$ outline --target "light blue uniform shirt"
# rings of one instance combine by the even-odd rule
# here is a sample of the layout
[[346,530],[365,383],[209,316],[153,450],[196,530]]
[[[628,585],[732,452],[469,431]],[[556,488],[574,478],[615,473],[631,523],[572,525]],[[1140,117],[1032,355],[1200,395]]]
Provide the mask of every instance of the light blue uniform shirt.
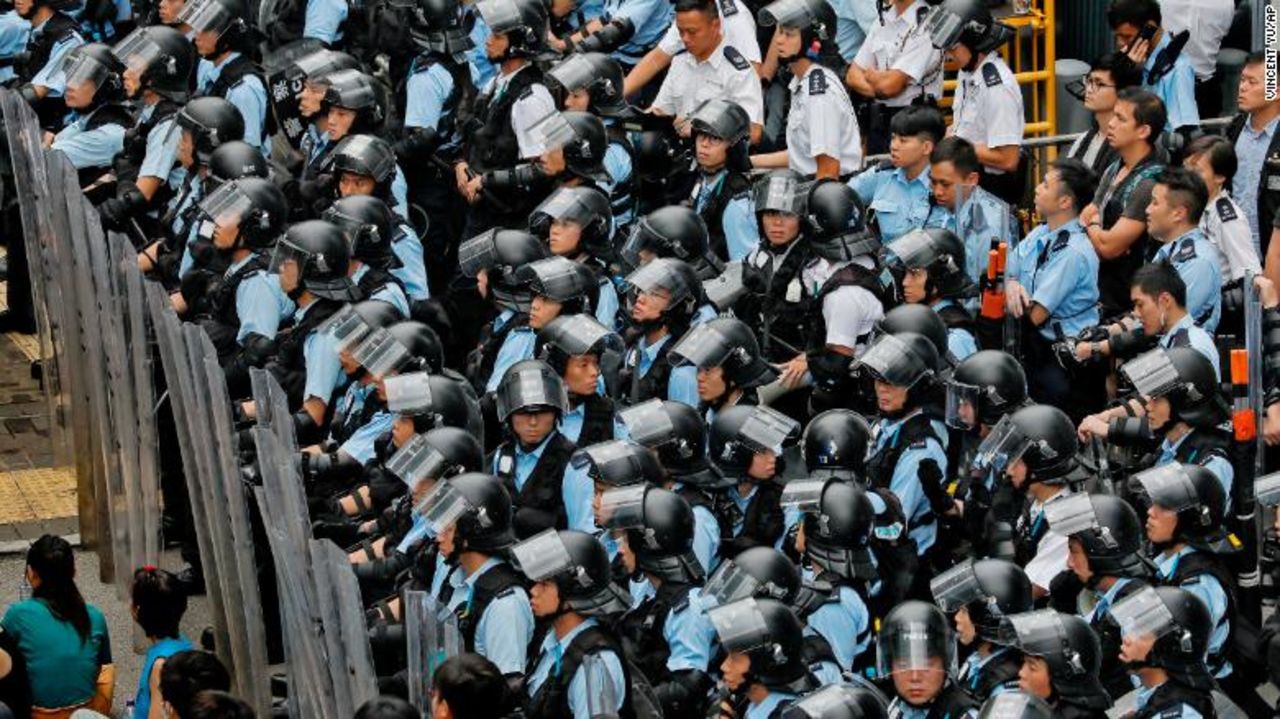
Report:
[[174,218],[170,228],[176,237],[185,232],[186,238],[184,245],[184,250],[179,269],[179,278],[185,277],[194,264],[194,260],[190,248],[192,243],[197,241],[199,222],[194,222],[189,226],[185,226],[182,216],[188,209],[199,202],[203,194],[203,184],[197,180],[193,180],[188,186],[188,191],[184,194],[179,194],[170,200],[170,206],[174,207]]
[[[719,522],[715,515],[706,507],[701,505],[695,505],[693,509],[695,524],[694,528],[693,551],[708,577],[718,565],[718,553],[721,541]],[[681,483],[677,482],[672,485],[672,491],[678,491],[682,487]]]
[[[526,671],[528,646],[532,639],[534,628],[534,620],[526,591],[517,585],[510,593],[493,598],[476,624],[474,652],[492,661],[504,675],[522,674]],[[476,581],[487,571],[501,563],[498,559],[490,558],[473,574],[460,580],[454,577],[461,575],[461,571],[454,572],[451,578],[455,588],[448,608],[455,609],[464,603],[470,604]]]
[[[306,377],[303,400],[314,397],[327,405],[345,377],[338,356],[337,339],[329,332],[312,331],[304,340],[303,345]],[[301,322],[308,311],[315,303],[294,311],[295,322]]]
[[366,465],[375,459],[375,442],[382,436],[390,432],[396,415],[389,412],[383,411],[375,414],[370,421],[355,431],[338,449],[354,459],[362,465]]
[[[1178,708],[1180,713],[1174,714],[1172,708],[1166,708],[1157,715],[1163,719],[1203,719],[1203,715],[1187,703],[1179,703]],[[1145,709],[1154,694],[1162,685],[1158,685],[1154,687],[1147,687],[1139,685],[1135,693],[1137,709],[1140,713]]]
[[[237,343],[242,344],[250,334],[257,334],[268,340],[276,338],[281,322],[295,311],[295,305],[280,287],[278,276],[264,271],[256,272],[242,280],[236,290],[236,313],[240,323],[236,337]],[[230,276],[254,258],[250,256],[230,266],[224,276]]]
[[402,265],[389,271],[402,283],[404,291],[410,300],[417,301],[429,299],[430,294],[425,265],[423,246],[415,231],[405,223],[401,224],[392,241],[392,250]]
[[1232,184],[1232,194],[1247,219],[1254,238],[1258,239],[1260,230],[1264,231],[1269,235],[1273,228],[1259,228],[1258,207],[1258,193],[1263,165],[1267,156],[1273,136],[1280,121],[1280,117],[1275,117],[1259,132],[1255,132],[1251,122],[1246,121],[1234,144],[1238,161],[1238,168]]
[[[700,402],[697,392],[696,368],[691,365],[672,367],[669,375],[666,399],[681,402],[697,409]],[[647,338],[641,337],[635,349],[638,363],[637,370],[641,377],[645,376],[656,360],[664,344],[673,339],[669,333],[651,346],[647,345]]]
[[393,203],[392,208],[401,219],[407,221],[409,220],[407,195],[408,189],[407,181],[404,174],[397,163],[395,176],[392,181],[391,186],[391,191]]
[[[548,631],[540,647],[538,661],[526,683],[526,694],[534,698],[553,670],[559,676],[563,654],[577,636],[586,629],[596,626],[597,622],[593,617],[569,631],[562,639],[557,639],[554,631]],[[568,692],[568,703],[574,719],[594,719],[589,706],[586,667],[580,664],[569,683]],[[593,655],[602,659],[612,690],[615,705],[609,709],[619,711],[627,690],[625,676],[620,659],[612,650],[604,649]],[[601,690],[597,687],[592,687],[596,692]]]
[[1144,65],[1144,86],[1163,101],[1167,112],[1167,124],[1165,129],[1170,131],[1186,126],[1198,126],[1200,122],[1199,111],[1195,96],[1195,73],[1185,52],[1180,53],[1172,68],[1154,84],[1146,82],[1148,75],[1161,51],[1170,44],[1170,34],[1165,30],[1157,46],[1150,51]]
[[808,617],[807,627],[823,637],[829,644],[842,670],[851,672],[854,660],[867,649],[871,639],[871,629],[868,609],[860,595],[851,587],[841,586],[836,588],[838,601],[823,604]]
[[[246,75],[242,81],[228,90],[225,99],[239,109],[245,124],[244,141],[259,149],[265,157],[270,158],[270,143],[265,135],[266,114],[268,110],[268,96],[261,80],[255,75]],[[233,51],[221,64],[215,65],[209,60],[201,58],[197,68],[197,87],[199,93],[207,93],[218,79],[223,68],[241,54]]]
[[511,475],[517,492],[521,491],[530,474],[534,470],[551,438],[556,434],[553,432],[548,434],[546,438],[531,450],[525,450],[520,442],[514,441],[514,450],[515,464],[514,468],[506,466],[504,461],[508,456],[501,452],[495,452],[492,461],[492,472],[497,475]]
[[767,719],[781,706],[795,701],[798,695],[782,692],[771,691],[761,702],[749,704],[744,713],[745,719]]
[[536,344],[537,332],[526,325],[512,330],[506,335],[494,361],[493,370],[486,384],[486,392],[493,392],[497,390],[506,371],[517,362],[533,358]]
[[[402,288],[394,282],[389,282],[366,299],[380,301],[393,306],[404,317],[408,317],[410,312],[407,298]],[[358,283],[371,269],[369,265],[362,265],[349,277],[353,283]]]
[[605,327],[612,330],[617,327],[620,304],[618,293],[612,281],[605,277],[601,277],[598,284],[599,289],[597,301],[594,313],[595,318]]
[[[633,164],[631,156],[624,146],[618,143],[611,142],[607,145],[603,164],[610,180],[600,183],[601,190],[612,199],[616,186],[628,182],[633,174]],[[634,217],[634,209],[629,206],[626,210],[613,218],[613,226],[624,226],[630,223]]]
[[346,0],[308,0],[305,13],[303,37],[316,39],[330,45],[343,39],[343,26],[348,17],[349,7]]
[[1166,349],[1175,346],[1175,339],[1185,335],[1190,346],[1210,360],[1216,372],[1221,380],[1220,358],[1217,348],[1211,335],[1204,329],[1196,325],[1191,315],[1187,314],[1166,332],[1159,337],[1158,345]]
[[1215,332],[1221,313],[1221,290],[1223,283],[1217,250],[1197,226],[1176,240],[1165,244],[1158,249],[1153,261],[1158,262],[1168,259],[1186,284],[1186,311],[1209,333]]
[[[31,79],[31,85],[44,87],[48,89],[48,97],[62,97],[65,89],[66,74],[62,68],[64,56],[73,49],[85,44],[83,37],[77,32],[73,32],[54,45],[47,62]],[[48,22],[39,27],[31,29],[28,37],[42,33]]]
[[467,57],[474,88],[484,88],[496,77],[497,69],[487,57],[485,46],[491,31],[478,12],[472,6],[465,6],[464,12],[473,23],[469,36],[474,46]]
[[406,128],[428,128],[437,129],[446,102],[454,90],[454,79],[442,62],[433,62],[420,66],[416,58],[411,68],[406,87],[406,104],[404,124]]
[[836,42],[840,56],[847,63],[851,63],[873,27],[878,23],[878,15],[875,5],[861,0],[834,0],[829,4],[833,7],[837,19],[836,32]]
[[1007,204],[982,188],[974,186],[967,195],[957,211],[949,216],[945,227],[959,235],[965,244],[966,262],[971,280],[976,284],[980,284],[982,276],[986,273],[990,250],[1001,241],[1006,242],[1011,250],[1017,245],[1016,227]]
[[[1226,510],[1231,510],[1232,487],[1234,480],[1234,470],[1229,460],[1217,454],[1210,455],[1208,459],[1193,454],[1188,458],[1189,462],[1199,465],[1211,471],[1218,480],[1224,491],[1226,499]],[[1176,442],[1171,442],[1166,438],[1161,442],[1160,451],[1154,466],[1161,466],[1175,461],[1175,456],[1180,446],[1190,434],[1181,436]]]
[[[921,518],[933,511],[924,493],[918,474],[920,461],[931,458],[938,464],[943,476],[947,476],[947,460],[945,450],[937,440],[931,437],[924,440],[924,447],[910,447],[903,450],[894,469],[889,489],[897,496],[912,527],[909,531],[910,536],[917,541],[918,553],[922,556],[935,542],[937,530],[936,517],[925,524],[919,524]],[[885,418],[879,419],[873,432],[874,443],[870,454],[874,455],[887,450],[895,440],[902,423],[913,414],[897,420]]]
[[566,510],[567,528],[595,535],[599,531],[594,522],[594,514],[592,506],[595,488],[594,482],[589,475],[587,467],[578,468],[571,463],[566,466],[562,480],[562,497]]
[[[996,646],[991,654],[985,657],[978,651],[973,651],[961,666],[957,675],[957,683],[972,694],[976,690],[982,678],[982,668],[1003,655],[1016,650],[1009,647]],[[995,685],[992,689],[989,696],[993,696],[1019,690],[1018,677],[1014,677],[1011,681]]]
[[674,4],[666,0],[604,0],[602,21],[608,22],[617,19],[625,18],[630,20],[634,28],[634,33],[631,38],[612,53],[613,57],[626,66],[633,66],[659,41],[672,22],[675,14]]
[[[167,180],[170,187],[174,189],[180,186],[185,171],[177,161],[177,149],[181,133],[170,133],[174,120],[172,116],[159,122],[148,132],[144,157],[138,171],[138,177],[153,177]],[[148,105],[140,113],[138,119],[139,123],[148,121],[154,112],[157,105]]]
[[931,182],[930,171],[927,167],[913,180],[907,178],[905,170],[901,168],[882,168],[876,167],[858,174],[849,180],[848,184],[868,208],[875,211],[883,243],[888,243],[911,230],[926,227],[942,226],[948,214],[931,203]]
[[104,124],[92,129],[85,129],[91,116],[81,116],[77,113],[71,113],[74,119],[55,135],[51,148],[62,151],[77,170],[88,168],[110,168],[114,158],[123,148],[123,143],[126,127],[113,123]]
[[[1049,313],[1049,318],[1038,330],[1043,338],[1056,342],[1059,327],[1063,336],[1074,337],[1086,328],[1096,326],[1100,320],[1098,307],[1099,295],[1097,282],[1099,266],[1098,256],[1078,220],[1073,220],[1052,231],[1046,224],[1037,225],[1008,255],[1016,259],[1016,272],[1012,273],[1026,291],[1032,302],[1041,306]],[[1061,235],[1068,232],[1065,243]]]
[[[721,228],[725,238],[728,260],[731,262],[743,260],[758,248],[760,243],[759,228],[749,193],[744,193],[730,199],[721,212]],[[727,172],[723,170],[713,175],[700,174],[699,180],[692,193],[693,209],[700,214],[704,212],[707,205],[715,195],[727,176]]]
[[[0,58],[13,58],[25,50],[31,30],[30,23],[17,14],[13,9],[0,14]],[[15,70],[11,65],[0,69],[0,82],[5,82],[15,77]]]
[[[1210,638],[1208,654],[1217,654],[1222,652],[1230,630],[1230,617],[1226,616],[1228,606],[1226,590],[1213,575],[1205,573],[1177,586],[1197,596],[1209,609],[1214,625]],[[1159,583],[1167,585],[1171,577],[1175,574],[1182,557],[1198,550],[1186,546],[1172,555],[1162,553],[1154,557]],[[1224,659],[1224,665],[1214,676],[1223,677],[1230,673],[1231,662]]]
[[[958,361],[963,361],[978,351],[976,339],[970,330],[959,327],[948,327],[947,332],[949,353]],[[960,306],[956,301],[947,299],[939,301],[932,306],[936,312],[953,305]]]
[[694,669],[704,672],[708,671],[717,635],[700,600],[700,588],[692,588],[689,592],[687,603],[679,609],[671,609],[663,626],[663,635],[667,642],[670,652],[666,665],[668,670],[672,672]]

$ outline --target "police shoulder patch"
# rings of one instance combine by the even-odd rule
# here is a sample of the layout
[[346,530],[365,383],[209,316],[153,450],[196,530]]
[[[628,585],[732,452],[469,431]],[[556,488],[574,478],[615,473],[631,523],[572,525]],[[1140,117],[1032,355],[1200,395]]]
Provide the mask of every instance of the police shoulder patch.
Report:
[[1230,222],[1239,219],[1232,202],[1226,197],[1220,197],[1215,204],[1219,217],[1222,222]]
[[891,159],[884,159],[878,163],[875,167],[875,171],[891,171],[895,169]]
[[915,441],[908,445],[908,449],[923,449],[927,447],[927,439],[920,439]]
[[826,75],[820,68],[816,68],[808,75],[808,94],[812,96],[825,94],[828,86]]
[[534,85],[526,85],[522,90],[518,96],[518,99],[526,99],[532,96],[534,88]]
[[719,0],[720,13],[723,18],[728,18],[738,13],[738,8],[735,0]]
[[1061,230],[1058,234],[1051,247],[1051,251],[1056,252],[1068,246],[1071,236],[1069,232],[1065,230]]
[[1191,237],[1183,240],[1174,256],[1175,262],[1184,262],[1197,258],[1195,242]]
[[994,64],[988,63],[983,66],[982,73],[985,84],[989,87],[994,87],[1002,84],[1002,79],[998,68]]
[[743,71],[750,69],[750,62],[734,47],[727,45],[723,48],[723,53],[725,57],[736,70]]

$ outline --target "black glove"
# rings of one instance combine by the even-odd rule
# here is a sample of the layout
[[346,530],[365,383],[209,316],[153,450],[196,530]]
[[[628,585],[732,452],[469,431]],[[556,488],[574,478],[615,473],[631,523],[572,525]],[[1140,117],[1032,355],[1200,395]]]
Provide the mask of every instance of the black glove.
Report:
[[108,199],[99,206],[99,211],[107,227],[117,231],[125,231],[131,219],[142,213],[147,206],[147,199],[136,186],[131,186],[119,197]]

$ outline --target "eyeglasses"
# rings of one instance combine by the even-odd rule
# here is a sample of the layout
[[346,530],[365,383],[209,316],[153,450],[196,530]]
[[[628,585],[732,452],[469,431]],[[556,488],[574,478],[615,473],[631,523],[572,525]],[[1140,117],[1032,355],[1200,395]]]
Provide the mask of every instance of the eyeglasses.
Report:
[[1103,83],[1095,78],[1089,77],[1084,79],[1084,83],[1086,90],[1097,90],[1107,88],[1115,88],[1116,84]]

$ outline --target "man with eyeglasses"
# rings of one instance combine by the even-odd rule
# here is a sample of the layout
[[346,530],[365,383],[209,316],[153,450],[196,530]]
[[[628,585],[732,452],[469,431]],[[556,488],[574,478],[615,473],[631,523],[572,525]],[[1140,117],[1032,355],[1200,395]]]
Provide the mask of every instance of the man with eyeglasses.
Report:
[[1106,129],[1114,111],[1119,92],[1124,88],[1141,85],[1141,74],[1132,63],[1118,62],[1118,56],[1108,52],[1097,58],[1083,80],[1070,83],[1067,88],[1093,115],[1094,125],[1072,144],[1067,153],[1067,157],[1079,160],[1099,175],[1117,158],[1115,151],[1107,142]]
[[1249,224],[1252,233],[1260,242],[1260,256],[1264,258],[1264,266],[1275,267],[1275,261],[1268,256],[1273,221],[1280,203],[1280,135],[1275,131],[1280,122],[1280,101],[1266,99],[1264,54],[1260,51],[1250,56],[1241,72],[1237,100],[1240,111],[1228,127],[1226,135],[1234,144],[1239,164],[1232,182],[1233,193]]

